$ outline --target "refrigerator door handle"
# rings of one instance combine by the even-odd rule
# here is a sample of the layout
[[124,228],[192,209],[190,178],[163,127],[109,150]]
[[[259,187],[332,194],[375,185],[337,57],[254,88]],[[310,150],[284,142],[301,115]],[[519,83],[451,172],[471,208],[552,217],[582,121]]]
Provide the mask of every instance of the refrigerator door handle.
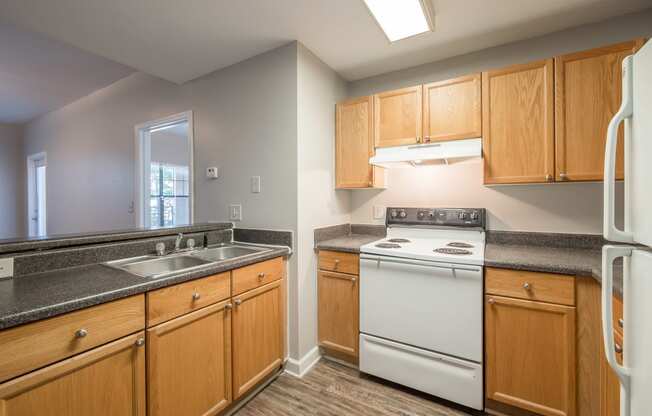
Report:
[[[613,315],[613,261],[618,258],[632,255],[633,247],[627,246],[615,246],[607,245],[603,247],[602,258],[602,323],[605,352],[608,363],[618,377],[622,386],[625,391],[629,391],[630,369],[619,364],[616,359],[614,340]],[[628,416],[624,414],[620,416]]]
[[[620,108],[609,123],[607,132],[605,149],[604,170],[604,218],[603,231],[604,237],[608,240],[629,243],[634,243],[634,238],[632,233],[618,229],[615,224],[615,180],[616,158],[618,138],[618,130],[621,123],[626,119],[632,117],[633,113],[633,99],[632,95],[633,83],[633,57],[629,56],[623,59],[622,68],[622,102]],[[625,205],[629,202],[625,200]]]

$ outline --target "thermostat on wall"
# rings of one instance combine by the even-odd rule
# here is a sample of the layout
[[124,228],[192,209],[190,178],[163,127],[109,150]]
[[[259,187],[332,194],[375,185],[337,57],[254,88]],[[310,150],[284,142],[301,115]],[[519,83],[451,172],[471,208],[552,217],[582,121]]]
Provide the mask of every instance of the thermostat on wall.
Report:
[[219,171],[218,167],[208,167],[206,170],[206,177],[210,179],[217,179],[219,176]]

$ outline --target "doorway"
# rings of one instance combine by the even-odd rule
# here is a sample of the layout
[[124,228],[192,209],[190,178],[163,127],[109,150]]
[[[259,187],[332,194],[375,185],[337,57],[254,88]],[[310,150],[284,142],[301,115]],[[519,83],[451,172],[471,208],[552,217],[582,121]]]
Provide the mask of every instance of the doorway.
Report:
[[47,161],[47,156],[44,152],[31,155],[27,157],[27,173],[28,211],[27,213],[29,237],[42,237],[47,235],[47,226],[46,221],[47,217],[46,202],[46,183]]
[[152,121],[136,126],[137,174],[136,190],[137,220],[139,226],[147,228],[170,227],[192,224],[193,218],[193,134],[192,112],[189,111],[162,119]]

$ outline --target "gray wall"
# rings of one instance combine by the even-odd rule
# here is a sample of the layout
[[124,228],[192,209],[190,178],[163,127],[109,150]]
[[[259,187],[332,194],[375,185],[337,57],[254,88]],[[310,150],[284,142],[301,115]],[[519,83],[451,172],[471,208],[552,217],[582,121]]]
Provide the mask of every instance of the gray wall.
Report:
[[[134,125],[193,109],[195,128],[195,220],[200,221],[222,221],[228,219],[228,203],[243,204],[243,221],[238,226],[296,229],[296,186],[287,187],[288,183],[296,183],[296,163],[287,163],[296,160],[296,44],[290,44],[180,86],[142,73],[136,73],[73,103],[30,122],[25,129],[26,153],[46,151],[48,155],[48,233],[53,234],[126,228],[136,225],[135,214],[129,210],[134,198],[135,146]],[[262,175],[263,193],[250,194],[249,179],[251,175]],[[216,180],[207,180],[204,173],[207,166],[220,166],[222,178]]]
[[[482,184],[482,166],[478,162],[448,167],[426,167],[404,170],[390,170],[388,190],[353,192],[352,209],[352,221],[366,223],[383,221],[373,219],[373,206],[404,205],[441,206],[469,206],[486,207],[489,212],[489,228],[500,230],[519,230],[582,233],[602,233],[602,188],[600,183],[574,184],[497,186],[487,187]],[[652,37],[652,9],[647,11],[505,45],[449,59],[349,83],[349,97],[359,96],[406,86],[441,80],[476,72],[549,57],[627,40],[643,36]]]
[[19,125],[9,124],[0,124],[0,239],[17,237],[25,235],[26,222],[25,211],[25,194],[24,190],[25,184],[24,178],[26,174],[26,160],[23,156],[22,130]]
[[296,308],[296,313],[289,315],[298,317],[298,322],[292,324],[298,325],[298,345],[291,344],[291,357],[313,357],[307,355],[317,347],[317,284],[315,276],[317,261],[314,249],[314,228],[350,222],[350,210],[351,196],[349,191],[335,191],[334,150],[335,122],[335,104],[346,97],[346,83],[342,78],[304,46],[299,43],[298,48],[298,229],[297,248],[298,272],[297,285],[290,288],[290,308]]

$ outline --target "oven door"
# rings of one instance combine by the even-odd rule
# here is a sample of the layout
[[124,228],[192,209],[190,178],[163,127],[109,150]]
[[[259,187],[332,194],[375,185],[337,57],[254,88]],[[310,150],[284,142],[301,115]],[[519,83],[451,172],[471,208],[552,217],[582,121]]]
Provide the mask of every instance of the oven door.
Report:
[[461,265],[364,254],[360,255],[360,329],[361,333],[476,362],[482,363],[483,275],[482,266]]

